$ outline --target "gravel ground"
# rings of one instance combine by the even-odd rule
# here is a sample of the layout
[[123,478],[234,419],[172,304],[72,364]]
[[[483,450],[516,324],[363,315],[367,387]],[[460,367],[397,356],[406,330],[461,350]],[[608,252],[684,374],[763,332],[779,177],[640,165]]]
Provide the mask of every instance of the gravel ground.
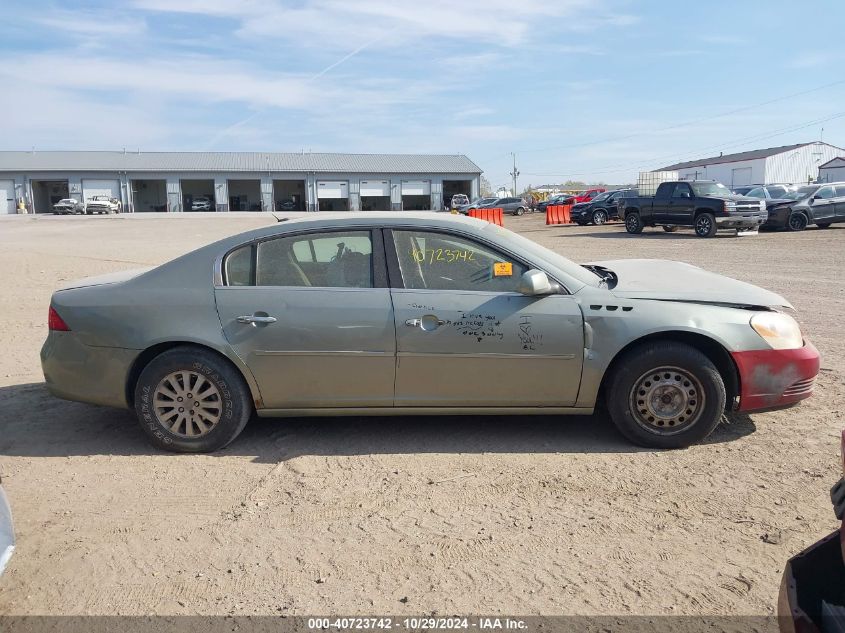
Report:
[[51,292],[63,280],[162,262],[223,236],[274,221],[264,217],[117,217],[17,217],[0,219],[0,266],[7,280],[0,301],[0,471],[15,514],[19,546],[0,585],[0,614],[452,614],[456,613],[555,614],[772,614],[785,560],[836,527],[827,492],[838,476],[838,438],[845,402],[842,316],[845,312],[845,228],[700,240],[690,233],[626,235],[622,227],[546,227],[539,215],[505,219],[507,226],[577,261],[632,257],[679,259],[769,288],[794,301],[805,331],[824,355],[817,394],[791,411],[731,417],[702,445],[670,453],[632,447],[619,437],[606,417],[419,418],[259,420],[230,447],[215,455],[187,456],[158,453],[148,445],[130,412],[61,401],[47,394],[37,354],[46,335],[46,311]]

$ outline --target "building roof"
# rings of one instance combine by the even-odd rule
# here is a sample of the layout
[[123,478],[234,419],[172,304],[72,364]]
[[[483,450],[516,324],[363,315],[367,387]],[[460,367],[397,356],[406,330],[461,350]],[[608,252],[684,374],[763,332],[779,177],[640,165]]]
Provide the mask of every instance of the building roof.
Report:
[[845,157],[836,157],[819,166],[819,169],[834,167],[845,165]]
[[0,171],[60,171],[199,172],[336,172],[386,174],[479,174],[483,171],[465,155],[389,154],[295,153],[243,152],[148,152],[82,151],[0,151]]
[[661,168],[654,171],[675,171],[692,167],[724,163],[744,161],[765,158],[797,149],[812,144],[830,145],[826,143],[815,142],[813,143],[803,143],[749,151],[730,154],[724,154],[719,156],[678,163]]

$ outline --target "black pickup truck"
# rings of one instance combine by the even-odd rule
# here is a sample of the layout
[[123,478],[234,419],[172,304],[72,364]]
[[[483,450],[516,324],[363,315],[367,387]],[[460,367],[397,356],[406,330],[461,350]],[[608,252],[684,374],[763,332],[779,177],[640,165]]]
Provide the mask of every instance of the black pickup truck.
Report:
[[637,197],[624,200],[622,211],[628,233],[635,234],[641,233],[644,227],[662,226],[665,231],[671,232],[680,227],[693,227],[698,237],[713,237],[718,229],[755,230],[767,220],[765,202],[759,199],[734,195],[726,186],[714,181],[668,181],[660,184],[653,197]]

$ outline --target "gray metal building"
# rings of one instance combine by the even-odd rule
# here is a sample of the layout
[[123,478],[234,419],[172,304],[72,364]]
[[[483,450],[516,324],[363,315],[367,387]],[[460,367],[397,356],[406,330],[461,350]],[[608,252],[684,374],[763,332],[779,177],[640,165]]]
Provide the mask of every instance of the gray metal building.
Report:
[[177,212],[197,210],[238,211],[441,210],[456,192],[478,198],[482,170],[464,155],[419,155],[300,153],[215,152],[0,151],[0,213],[14,213],[21,200],[30,212],[50,212],[53,204],[63,197],[86,201],[97,194],[119,199],[125,212]]

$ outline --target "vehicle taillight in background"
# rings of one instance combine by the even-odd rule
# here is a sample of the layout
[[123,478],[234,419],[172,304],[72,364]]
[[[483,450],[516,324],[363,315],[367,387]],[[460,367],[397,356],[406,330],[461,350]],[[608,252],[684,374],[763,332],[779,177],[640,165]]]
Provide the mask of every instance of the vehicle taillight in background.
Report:
[[52,306],[50,305],[48,315],[48,326],[49,330],[54,331],[70,331],[70,329]]

